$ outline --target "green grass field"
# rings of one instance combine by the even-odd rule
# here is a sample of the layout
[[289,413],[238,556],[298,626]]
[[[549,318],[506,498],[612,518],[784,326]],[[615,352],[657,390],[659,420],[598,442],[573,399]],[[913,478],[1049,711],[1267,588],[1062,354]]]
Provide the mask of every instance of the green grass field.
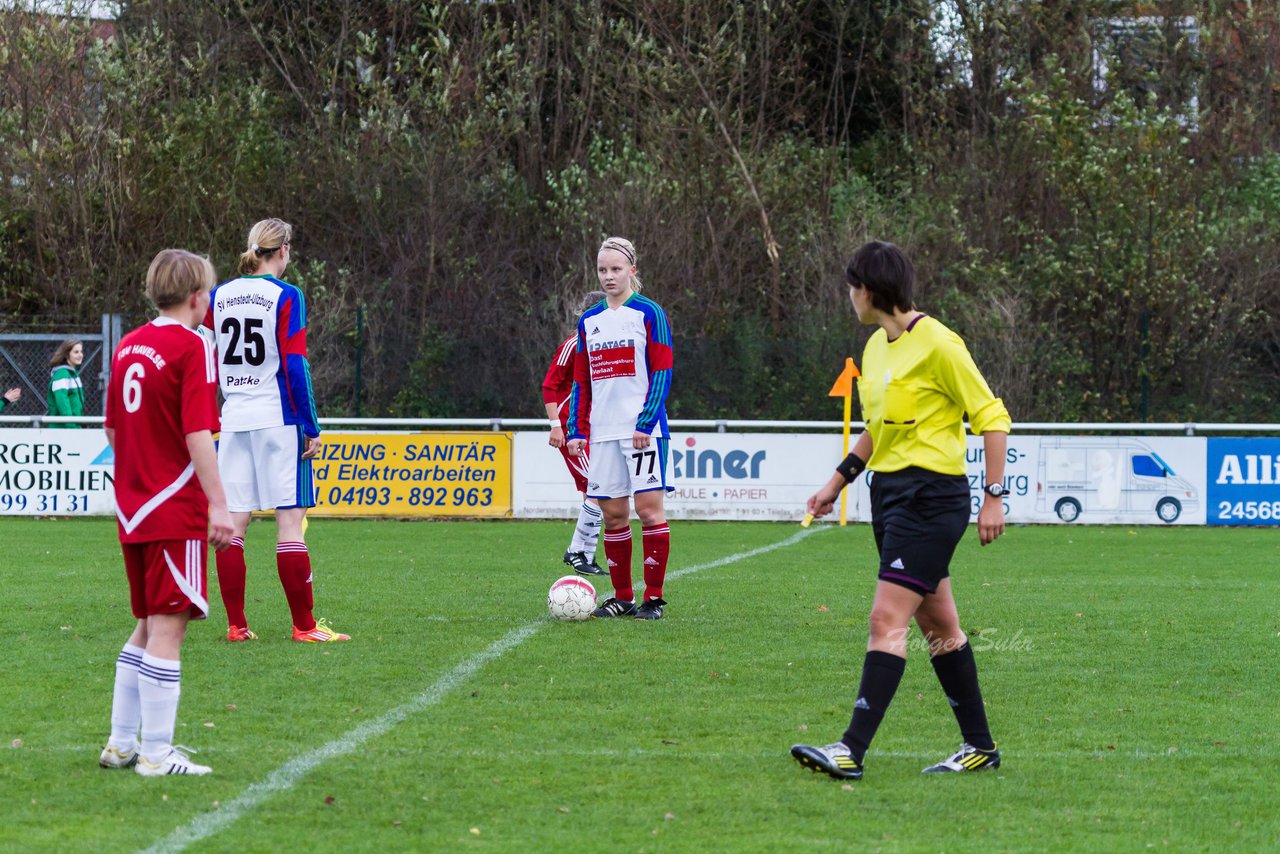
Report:
[[666,620],[557,623],[545,618],[544,591],[558,575],[569,523],[314,521],[310,529],[318,614],[355,637],[349,644],[295,645],[274,567],[274,527],[265,521],[249,529],[249,617],[260,641],[229,645],[211,568],[212,619],[192,626],[185,649],[177,741],[197,748],[210,777],[147,779],[95,765],[107,731],[115,658],[132,625],[113,521],[1,519],[4,677],[0,685],[0,850],[7,851],[620,851],[1098,851],[1280,848],[1280,822],[1274,810],[1280,710],[1275,691],[1280,645],[1278,533],[1271,529],[1016,527],[986,550],[971,531],[952,566],[962,621],[974,640],[990,718],[1005,760],[1000,770],[969,776],[923,777],[918,771],[958,747],[959,733],[923,652],[913,648],[903,683],[868,757],[865,780],[846,785],[801,769],[787,754],[792,742],[833,742],[846,726],[863,653],[875,562],[870,530],[757,523],[675,523]]

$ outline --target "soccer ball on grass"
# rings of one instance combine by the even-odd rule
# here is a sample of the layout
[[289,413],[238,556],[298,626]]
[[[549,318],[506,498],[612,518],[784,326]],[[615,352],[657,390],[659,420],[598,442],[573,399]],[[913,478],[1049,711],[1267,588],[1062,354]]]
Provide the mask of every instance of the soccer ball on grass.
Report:
[[596,607],[596,592],[593,586],[585,579],[572,574],[557,579],[552,585],[548,594],[548,611],[553,619],[577,621],[588,619]]

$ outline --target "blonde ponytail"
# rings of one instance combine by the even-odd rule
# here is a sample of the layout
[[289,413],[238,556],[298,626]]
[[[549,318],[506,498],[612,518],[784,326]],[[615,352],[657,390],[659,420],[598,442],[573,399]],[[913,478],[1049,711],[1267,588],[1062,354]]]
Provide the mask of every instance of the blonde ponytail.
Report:
[[237,273],[242,276],[256,273],[262,261],[291,241],[292,233],[292,226],[276,217],[256,222],[249,232],[247,250],[240,255],[237,266]]

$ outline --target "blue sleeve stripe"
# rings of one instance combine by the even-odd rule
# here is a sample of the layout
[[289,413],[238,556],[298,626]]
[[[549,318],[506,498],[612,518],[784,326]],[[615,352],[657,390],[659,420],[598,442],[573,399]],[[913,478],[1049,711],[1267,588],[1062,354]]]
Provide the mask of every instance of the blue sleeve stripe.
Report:
[[672,341],[669,323],[664,311],[657,303],[647,298],[642,297],[644,312],[651,322],[653,339],[657,342],[670,346]]
[[269,277],[271,281],[281,288],[283,292],[282,296],[277,305],[277,314],[286,301],[292,301],[293,308],[290,313],[290,323],[287,331],[290,336],[307,326],[305,297],[301,289],[296,286],[273,277]]
[[[284,356],[283,371],[277,375],[286,422],[301,425],[308,435],[319,435],[318,418],[308,360],[296,354]],[[287,373],[287,384],[284,378]]]
[[298,328],[305,328],[307,324],[307,309],[305,296],[299,288],[293,287],[296,296],[298,311],[297,315],[298,319]]
[[583,322],[590,311],[583,315],[578,324],[573,360],[574,366],[573,370],[574,380],[571,390],[567,423],[568,431],[567,439],[582,438],[582,433],[578,426],[580,388],[576,375],[576,362],[577,354],[585,349],[584,340],[585,327]]
[[643,432],[650,432],[656,424],[665,404],[670,388],[671,370],[663,369],[653,373],[650,378],[650,384],[644,407],[637,422],[637,428]]
[[308,427],[314,430],[315,435],[319,435],[320,429],[318,423],[318,413],[315,404],[315,398],[312,380],[309,367],[309,361],[302,358],[302,373],[305,378],[307,403],[309,422]]
[[[637,423],[637,428],[643,432],[651,432],[656,425],[664,410],[670,387],[672,370],[663,369],[652,372],[644,406]],[[654,342],[671,348],[672,341],[670,327],[665,313],[657,303],[641,295],[641,302],[644,312],[650,323],[650,334]]]

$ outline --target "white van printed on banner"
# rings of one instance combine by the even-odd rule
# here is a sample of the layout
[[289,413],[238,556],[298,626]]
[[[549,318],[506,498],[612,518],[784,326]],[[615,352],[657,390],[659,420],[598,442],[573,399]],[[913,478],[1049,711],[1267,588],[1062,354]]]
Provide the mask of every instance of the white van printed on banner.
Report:
[[1196,484],[1181,475],[1144,439],[1121,437],[1041,437],[1037,474],[1036,513],[1042,515],[1050,511],[1063,522],[1073,522],[1083,517],[1090,521],[1116,520],[1144,524],[1178,522],[1184,513],[1198,516],[1202,508],[1203,478]]

